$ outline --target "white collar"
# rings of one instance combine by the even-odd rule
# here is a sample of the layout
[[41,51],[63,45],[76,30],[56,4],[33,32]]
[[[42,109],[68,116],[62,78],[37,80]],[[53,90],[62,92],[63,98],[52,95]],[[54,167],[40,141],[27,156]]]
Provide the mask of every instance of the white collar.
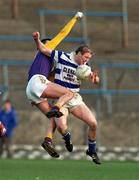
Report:
[[75,60],[75,52],[74,51],[70,53],[70,58],[74,63],[78,65],[76,61]]

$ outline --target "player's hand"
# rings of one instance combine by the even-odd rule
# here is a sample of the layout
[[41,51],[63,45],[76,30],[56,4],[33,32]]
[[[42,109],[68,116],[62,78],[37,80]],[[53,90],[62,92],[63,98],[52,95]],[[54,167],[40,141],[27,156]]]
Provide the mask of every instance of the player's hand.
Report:
[[90,77],[92,81],[94,84],[98,84],[100,81],[99,74],[98,76],[98,71],[93,71],[90,75]]
[[38,40],[40,37],[40,33],[38,32],[34,32],[33,34],[33,38],[34,40]]

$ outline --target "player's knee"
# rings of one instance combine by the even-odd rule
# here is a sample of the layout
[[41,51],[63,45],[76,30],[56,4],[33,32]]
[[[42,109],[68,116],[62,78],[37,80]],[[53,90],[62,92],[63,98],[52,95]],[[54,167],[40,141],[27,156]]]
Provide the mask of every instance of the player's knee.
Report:
[[58,126],[57,124],[57,128],[60,133],[62,133],[67,129],[67,125],[64,123],[60,123]]
[[97,128],[97,122],[98,121],[95,120],[91,121],[90,126],[91,129],[96,130]]

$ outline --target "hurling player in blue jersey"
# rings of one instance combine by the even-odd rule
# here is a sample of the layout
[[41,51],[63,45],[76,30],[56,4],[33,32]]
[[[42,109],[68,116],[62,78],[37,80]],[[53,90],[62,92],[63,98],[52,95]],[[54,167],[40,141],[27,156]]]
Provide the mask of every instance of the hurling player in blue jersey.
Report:
[[[81,81],[77,78],[76,74],[76,70],[79,65],[88,63],[92,56],[92,52],[90,48],[89,47],[85,45],[78,48],[75,52],[67,53],[60,51],[54,50],[47,48],[42,44],[40,40],[40,36],[39,32],[36,32],[36,35],[34,39],[38,48],[41,52],[55,60],[56,64],[55,73],[55,78],[54,82],[67,88],[71,90],[75,93],[75,96],[67,103],[62,107],[61,111],[64,115],[58,119],[56,120],[57,128],[61,133],[62,134],[66,144],[67,149],[72,152],[73,146],[71,140],[71,136],[67,129],[66,120],[67,122],[68,111],[69,111],[75,116],[86,123],[89,127],[88,136],[88,148],[86,152],[87,155],[91,157],[93,161],[97,164],[101,164],[101,163],[97,154],[96,149],[96,140],[97,122],[95,117],[93,114],[83,101],[81,96],[79,94],[80,87]],[[90,78],[93,83],[97,83],[99,82],[99,78],[96,73],[91,72]]]

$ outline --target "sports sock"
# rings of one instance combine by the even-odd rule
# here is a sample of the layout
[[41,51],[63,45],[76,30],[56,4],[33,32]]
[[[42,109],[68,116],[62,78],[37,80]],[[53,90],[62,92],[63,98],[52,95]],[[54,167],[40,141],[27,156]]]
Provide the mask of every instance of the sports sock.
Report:
[[52,143],[52,139],[48,137],[45,137],[44,140],[50,143]]
[[59,105],[57,104],[56,104],[51,108],[54,109],[55,109],[59,111],[60,109]]
[[51,132],[47,132],[45,137],[48,138],[52,139],[53,137],[53,133]]
[[66,132],[63,136],[63,139],[66,141],[70,141],[71,137],[71,136],[70,132]]
[[92,140],[88,139],[88,149],[90,154],[94,154],[92,153],[96,152],[96,140]]

